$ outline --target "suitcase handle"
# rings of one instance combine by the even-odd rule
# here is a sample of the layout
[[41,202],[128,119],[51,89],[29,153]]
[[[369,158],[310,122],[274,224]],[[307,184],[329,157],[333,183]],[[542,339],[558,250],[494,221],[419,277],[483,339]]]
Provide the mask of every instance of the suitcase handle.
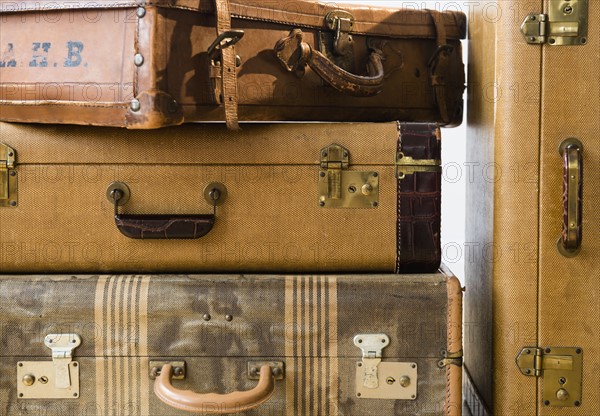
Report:
[[560,146],[559,151],[563,159],[564,166],[563,181],[563,224],[562,235],[558,242],[558,248],[561,254],[567,257],[572,257],[578,254],[581,248],[582,238],[582,211],[583,189],[583,145],[579,140],[571,138],[564,141]]
[[319,51],[313,50],[311,46],[303,41],[303,32],[299,29],[293,29],[288,36],[279,40],[275,46],[276,55],[284,67],[289,72],[294,72],[299,77],[303,77],[307,65],[327,83],[340,92],[357,97],[367,97],[374,96],[382,92],[384,77],[383,57],[381,51],[374,49],[368,59],[367,68],[368,76],[359,76],[346,71],[335,64]]
[[267,363],[260,368],[260,377],[257,385],[253,389],[246,391],[238,391],[226,394],[221,394],[213,393],[203,394],[195,393],[189,390],[179,390],[172,386],[171,382],[172,364],[165,364],[160,373],[156,378],[154,385],[154,391],[156,395],[161,401],[170,406],[177,409],[192,412],[218,414],[239,412],[254,408],[262,404],[270,399],[274,391],[275,383],[275,377],[270,366]]
[[108,187],[107,198],[114,203],[114,213],[115,223],[120,232],[127,237],[134,239],[198,239],[209,233],[214,226],[216,214],[216,206],[226,198],[226,190],[222,184],[210,184],[205,190],[205,198],[211,201],[213,206],[213,214],[183,215],[172,214],[150,215],[119,214],[119,206],[128,202],[130,195],[129,187],[125,183],[115,182]]

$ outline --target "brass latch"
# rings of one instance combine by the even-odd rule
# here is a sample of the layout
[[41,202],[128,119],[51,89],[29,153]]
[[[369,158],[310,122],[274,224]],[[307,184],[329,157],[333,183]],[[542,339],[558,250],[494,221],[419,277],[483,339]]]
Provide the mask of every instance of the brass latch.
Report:
[[80,335],[72,334],[50,334],[45,337],[44,343],[52,352],[52,361],[19,362],[17,368],[17,389],[18,397],[22,399],[74,399],[79,397],[79,367],[78,362],[72,360],[74,351],[82,342]]
[[356,397],[364,399],[414,400],[417,396],[417,364],[410,362],[382,362],[383,349],[390,344],[390,338],[385,334],[359,334],[354,337],[353,344],[362,350],[362,361],[356,362]]
[[521,30],[528,44],[542,44],[547,43],[555,46],[582,45],[587,43],[588,23],[588,0],[549,0],[548,7],[548,14],[531,14],[526,17],[521,27]]
[[18,192],[17,172],[15,168],[16,154],[15,150],[7,145],[0,143],[0,207],[16,207],[18,203]]
[[376,208],[379,203],[379,173],[371,171],[348,171],[350,154],[347,149],[335,143],[321,150],[319,181],[319,206],[326,208]]
[[398,179],[404,179],[406,175],[413,174],[417,172],[441,172],[442,169],[440,160],[434,159],[424,159],[418,160],[406,155],[399,151],[396,156],[396,173]]
[[319,50],[337,65],[347,71],[354,73],[356,69],[355,66],[352,30],[354,26],[355,19],[350,12],[343,10],[334,10],[327,13],[324,18],[324,26],[326,30],[318,31]]
[[543,383],[542,401],[545,406],[576,407],[581,405],[582,395],[582,364],[583,360],[581,348],[550,347],[544,348],[524,347],[515,360],[522,374],[534,377],[542,377]]

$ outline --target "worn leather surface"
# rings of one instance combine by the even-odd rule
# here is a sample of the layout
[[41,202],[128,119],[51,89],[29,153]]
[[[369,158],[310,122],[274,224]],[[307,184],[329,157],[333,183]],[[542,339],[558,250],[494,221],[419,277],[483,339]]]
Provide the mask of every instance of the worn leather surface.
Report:
[[569,191],[570,187],[569,166],[569,151],[565,151],[563,155],[564,168],[563,179],[563,221],[562,236],[563,246],[566,250],[571,251],[577,250],[581,246],[583,234],[582,226],[583,204],[583,183],[584,179],[583,174],[583,149],[576,152],[572,151],[571,157],[577,158],[579,168],[578,171],[579,181],[576,188],[577,200],[577,219],[574,230],[570,232],[569,215]]
[[215,215],[122,215],[120,214],[115,216],[115,223],[120,232],[127,237],[135,239],[197,239],[203,237],[211,231],[215,222]]
[[[437,172],[417,172],[413,174],[408,174],[402,179],[398,179],[398,193],[399,197],[398,208],[398,257],[397,272],[402,273],[408,273],[431,272],[439,267],[441,260],[441,238],[440,234],[441,220],[441,171]],[[433,124],[421,124],[399,123],[399,133],[398,150],[408,156],[416,160],[432,159],[441,161],[441,138],[439,128]]]
[[[258,382],[247,378],[248,361],[284,361],[285,379],[275,382],[274,396],[258,407],[240,414],[249,416],[296,415],[444,415],[448,392],[446,371],[437,367],[443,349],[448,349],[448,331],[458,331],[456,327],[448,328],[449,312],[458,305],[458,298],[450,305],[448,277],[440,273],[424,275],[329,275],[325,276],[237,275],[131,275],[115,276],[81,275],[0,276],[0,343],[0,412],[7,415],[124,414],[131,416],[172,416],[189,414],[163,404],[153,392],[154,381],[149,378],[149,360],[185,360],[186,379],[172,381],[174,388],[202,393],[222,393],[251,390]],[[76,400],[19,400],[16,393],[18,361],[51,360],[51,352],[43,343],[45,334],[78,333],[83,341],[73,354],[80,367],[80,397]],[[383,350],[382,361],[415,362],[418,366],[418,396],[416,400],[361,400],[356,397],[354,371],[363,354],[353,343],[354,335],[365,333],[386,333],[391,339],[390,345]],[[451,339],[460,340],[460,332],[454,332]]]
[[[7,121],[19,121],[103,125],[145,129],[196,121],[221,121],[225,118],[210,81],[215,79],[206,51],[216,36],[213,0],[199,2],[184,1],[146,3],[145,16],[137,18],[135,2],[99,2],[79,5],[54,3],[50,11],[48,3],[27,1],[18,4],[0,1],[0,12],[4,18],[0,33],[6,48],[2,57],[8,64],[13,58],[19,67],[0,67],[0,119]],[[437,65],[436,83],[432,84],[429,62],[439,46],[436,27],[429,12],[422,10],[377,9],[353,5],[345,7],[354,14],[355,22],[352,32],[356,68],[366,68],[371,55],[368,44],[374,37],[379,41],[386,75],[381,93],[373,97],[352,97],[324,84],[321,77],[310,68],[302,79],[280,67],[272,47],[293,28],[301,28],[305,35],[305,41],[316,50],[318,32],[324,28],[324,16],[335,6],[300,0],[287,7],[285,2],[274,2],[264,5],[244,1],[230,2],[232,28],[245,30],[246,35],[234,48],[226,48],[226,80],[230,94],[225,101],[233,114],[234,102],[239,102],[239,120],[264,121],[282,120],[299,121],[389,121],[394,120],[440,122],[452,125],[460,123],[465,77],[459,38],[464,36],[466,18],[462,13],[446,12],[442,17],[448,43],[454,48],[444,66]],[[131,101],[140,97],[160,99],[165,94],[175,101],[161,117],[156,111],[164,111],[162,104],[143,101],[139,111],[130,110]],[[138,67],[134,63],[135,53],[141,54],[145,60]],[[241,67],[232,66],[236,54],[241,58]],[[70,24],[53,24],[69,18]],[[33,60],[40,65],[34,67],[26,66]],[[228,75],[237,74],[237,84]],[[35,43],[40,44],[34,53],[31,48]],[[44,53],[44,43],[51,44]],[[93,23],[87,14],[94,14]]]

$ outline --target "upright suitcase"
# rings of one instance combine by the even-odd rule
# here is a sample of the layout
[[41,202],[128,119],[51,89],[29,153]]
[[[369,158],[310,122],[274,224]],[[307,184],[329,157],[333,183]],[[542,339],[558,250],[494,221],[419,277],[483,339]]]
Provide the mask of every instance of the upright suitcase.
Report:
[[600,275],[600,216],[597,204],[600,199],[600,141],[600,3],[596,1],[540,1],[493,1],[481,3],[471,27],[469,139],[467,160],[473,164],[473,182],[468,189],[467,204],[469,208],[466,240],[472,244],[467,251],[465,326],[465,366],[469,376],[467,403],[473,415],[600,415],[600,301],[598,279]]
[[449,415],[461,415],[461,288],[457,279],[444,273],[424,275],[278,276],[0,276],[0,415],[108,415],[151,416],[184,415],[187,411],[252,415]]
[[5,160],[2,181],[6,193],[0,196],[0,270],[5,273],[42,272],[234,272],[434,272],[440,265],[440,132],[434,124],[313,124],[247,125],[242,132],[232,132],[219,125],[190,125],[147,132],[105,128],[5,124],[0,124],[0,140]]
[[0,121],[87,124],[144,129],[180,124],[184,122],[225,120],[235,129],[237,121],[283,120],[294,121],[395,121],[437,122],[454,125],[462,121],[463,95],[465,79],[460,40],[466,35],[466,16],[458,11],[440,12],[416,9],[385,9],[348,4],[343,5],[305,0],[263,2],[243,0],[159,0],[151,2],[136,2],[128,0],[103,0],[79,3],[49,0],[17,2],[2,0],[0,4]]

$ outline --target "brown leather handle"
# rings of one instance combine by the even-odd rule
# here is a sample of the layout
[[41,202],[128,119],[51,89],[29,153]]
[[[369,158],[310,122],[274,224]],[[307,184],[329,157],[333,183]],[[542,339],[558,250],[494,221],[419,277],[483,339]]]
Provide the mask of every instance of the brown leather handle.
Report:
[[257,407],[270,399],[273,393],[275,384],[275,380],[270,366],[265,364],[260,368],[260,377],[257,386],[251,390],[238,392],[238,391],[226,394],[218,394],[214,393],[200,394],[187,390],[179,390],[172,386],[171,381],[171,375],[172,367],[169,363],[163,366],[160,374],[156,379],[154,385],[154,391],[157,397],[163,402],[171,407],[189,412],[219,414],[240,412]]
[[563,158],[564,169],[563,174],[563,225],[562,234],[558,244],[559,251],[566,257],[571,257],[576,255],[580,251],[582,240],[582,223],[583,173],[583,147],[580,141],[573,138],[564,141],[561,145],[559,150]]
[[115,214],[115,222],[117,227],[122,234],[133,239],[197,239],[202,237],[209,233],[215,224],[215,215],[211,214],[195,215],[127,215]]
[[361,76],[353,74],[337,66],[333,62],[320,52],[315,50],[303,40],[303,32],[299,29],[293,29],[288,36],[279,40],[275,46],[276,54],[282,64],[287,71],[294,72],[299,76],[303,76],[307,65],[326,82],[340,92],[357,97],[368,97],[376,95],[382,92],[384,78],[383,57],[381,52],[374,49],[368,59],[367,70],[368,76]]
[[119,205],[124,205],[129,200],[130,192],[129,188],[125,183],[115,182],[109,186],[106,197],[114,203],[114,215],[116,227],[124,236],[134,239],[197,239],[203,237],[211,231],[215,223],[217,201],[224,198],[223,192],[218,189],[210,189],[206,192],[213,204],[213,214],[193,214],[189,215],[167,214],[156,215],[124,214],[119,214]]

